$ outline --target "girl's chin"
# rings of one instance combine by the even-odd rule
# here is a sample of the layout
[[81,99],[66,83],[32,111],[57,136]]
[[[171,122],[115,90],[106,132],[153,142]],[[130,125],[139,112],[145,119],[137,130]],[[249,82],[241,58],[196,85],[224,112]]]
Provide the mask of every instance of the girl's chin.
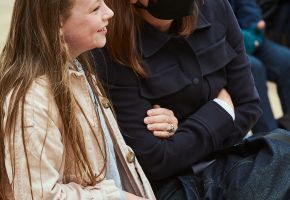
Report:
[[105,38],[102,40],[99,39],[99,40],[95,42],[96,46],[95,44],[95,48],[101,48],[105,46],[106,44],[106,38]]

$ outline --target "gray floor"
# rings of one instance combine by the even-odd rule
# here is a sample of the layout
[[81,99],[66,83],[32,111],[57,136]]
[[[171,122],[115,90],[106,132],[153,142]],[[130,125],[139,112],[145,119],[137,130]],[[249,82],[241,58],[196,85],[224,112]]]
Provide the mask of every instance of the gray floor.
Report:
[[[3,48],[8,32],[12,10],[14,0],[0,0],[0,50]],[[280,117],[282,114],[280,103],[276,92],[276,87],[274,84],[270,83],[268,83],[269,89],[269,95],[270,99],[274,112],[275,117]]]

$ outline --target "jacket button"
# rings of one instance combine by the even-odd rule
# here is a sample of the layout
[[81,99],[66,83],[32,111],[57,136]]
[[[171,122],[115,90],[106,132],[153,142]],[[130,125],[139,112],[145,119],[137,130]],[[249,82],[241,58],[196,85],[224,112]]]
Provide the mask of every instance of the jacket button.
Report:
[[127,162],[132,163],[135,161],[135,156],[134,152],[130,151],[129,151],[126,157],[127,161]]
[[197,85],[198,83],[199,85],[199,79],[198,78],[194,78],[193,80],[193,84]]
[[102,98],[101,103],[104,108],[109,108],[110,106],[110,101],[106,98]]

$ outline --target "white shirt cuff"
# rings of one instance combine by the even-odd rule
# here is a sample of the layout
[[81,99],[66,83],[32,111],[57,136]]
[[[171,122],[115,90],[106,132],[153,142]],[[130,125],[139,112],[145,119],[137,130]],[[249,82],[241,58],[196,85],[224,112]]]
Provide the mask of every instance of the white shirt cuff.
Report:
[[228,115],[229,113],[234,121],[235,119],[235,113],[233,108],[228,105],[225,101],[218,98],[214,98],[216,99],[213,99],[213,101],[220,105],[224,110],[228,112]]

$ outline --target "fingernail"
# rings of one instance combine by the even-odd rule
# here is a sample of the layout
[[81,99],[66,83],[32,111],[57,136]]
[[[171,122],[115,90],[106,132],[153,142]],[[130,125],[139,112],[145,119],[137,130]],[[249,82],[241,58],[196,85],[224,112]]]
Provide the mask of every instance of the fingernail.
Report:
[[147,127],[150,131],[152,127],[151,125],[147,125]]
[[148,117],[145,117],[144,119],[144,123],[148,123],[149,121]]

